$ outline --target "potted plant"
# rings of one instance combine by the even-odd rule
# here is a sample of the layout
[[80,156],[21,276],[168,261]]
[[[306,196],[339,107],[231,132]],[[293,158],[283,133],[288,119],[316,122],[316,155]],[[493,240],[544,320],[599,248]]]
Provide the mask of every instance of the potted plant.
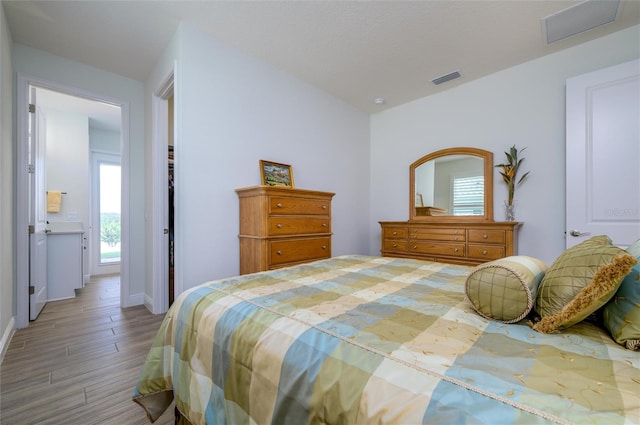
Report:
[[[500,173],[508,189],[508,199],[505,203],[506,211],[506,221],[515,221],[514,200],[514,196],[516,187],[523,183],[529,174],[530,172],[528,171],[522,175],[519,179],[517,178],[519,169],[525,158],[517,156],[519,153],[517,148],[513,145],[508,152],[505,153],[507,159],[506,163],[496,165],[495,168],[501,168]],[[525,147],[520,151],[520,155],[527,148]]]

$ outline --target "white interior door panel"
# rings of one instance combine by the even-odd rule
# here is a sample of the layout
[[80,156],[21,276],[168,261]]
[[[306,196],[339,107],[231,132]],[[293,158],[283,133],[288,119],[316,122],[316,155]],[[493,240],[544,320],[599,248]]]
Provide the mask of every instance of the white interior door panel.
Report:
[[46,210],[46,166],[45,162],[46,154],[46,118],[44,112],[35,104],[35,88],[31,88],[31,104],[36,106],[30,114],[29,154],[30,176],[29,212],[30,232],[29,255],[29,272],[30,292],[29,315],[31,320],[35,320],[47,302],[48,297],[47,288],[47,233]]
[[640,237],[640,128],[640,61],[636,60],[627,63],[572,78],[567,81],[566,198],[566,243],[567,249],[591,236],[606,234],[617,246],[626,247]]

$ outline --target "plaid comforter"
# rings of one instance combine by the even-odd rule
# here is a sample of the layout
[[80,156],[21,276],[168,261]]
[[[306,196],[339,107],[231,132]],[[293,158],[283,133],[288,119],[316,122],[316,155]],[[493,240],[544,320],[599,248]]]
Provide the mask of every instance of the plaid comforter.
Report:
[[470,267],[403,259],[356,256],[344,256],[300,266],[211,282],[188,290],[175,300],[156,337],[132,398],[147,410],[150,420],[156,419],[175,397],[176,407],[193,424],[356,424],[367,423],[406,424],[504,423],[513,424],[553,423],[606,424],[637,423],[640,419],[640,354],[618,346],[604,330],[583,322],[560,334],[546,335],[534,332],[526,323],[506,324],[488,321],[474,313],[464,296],[464,282]]

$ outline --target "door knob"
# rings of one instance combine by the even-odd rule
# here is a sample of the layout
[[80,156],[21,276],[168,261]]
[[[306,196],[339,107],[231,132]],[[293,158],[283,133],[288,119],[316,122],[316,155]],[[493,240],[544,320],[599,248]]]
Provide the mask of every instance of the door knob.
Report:
[[570,235],[574,237],[586,236],[590,235],[590,232],[581,232],[577,230],[572,230],[571,232],[570,230]]

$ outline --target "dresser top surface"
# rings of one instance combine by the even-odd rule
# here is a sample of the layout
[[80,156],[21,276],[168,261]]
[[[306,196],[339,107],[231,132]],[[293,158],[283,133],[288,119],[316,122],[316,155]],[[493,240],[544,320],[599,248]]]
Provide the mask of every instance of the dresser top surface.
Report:
[[272,186],[261,185],[257,186],[254,186],[236,189],[238,196],[252,196],[265,194],[266,195],[281,195],[285,196],[289,195],[300,196],[318,196],[333,197],[335,193],[307,189],[293,188],[282,186]]
[[379,224],[383,226],[410,226],[438,228],[453,228],[451,227],[460,228],[506,228],[515,229],[521,227],[523,223],[522,222],[508,221],[503,222],[495,221],[474,221],[438,222],[432,221],[428,222],[404,221],[379,221]]

